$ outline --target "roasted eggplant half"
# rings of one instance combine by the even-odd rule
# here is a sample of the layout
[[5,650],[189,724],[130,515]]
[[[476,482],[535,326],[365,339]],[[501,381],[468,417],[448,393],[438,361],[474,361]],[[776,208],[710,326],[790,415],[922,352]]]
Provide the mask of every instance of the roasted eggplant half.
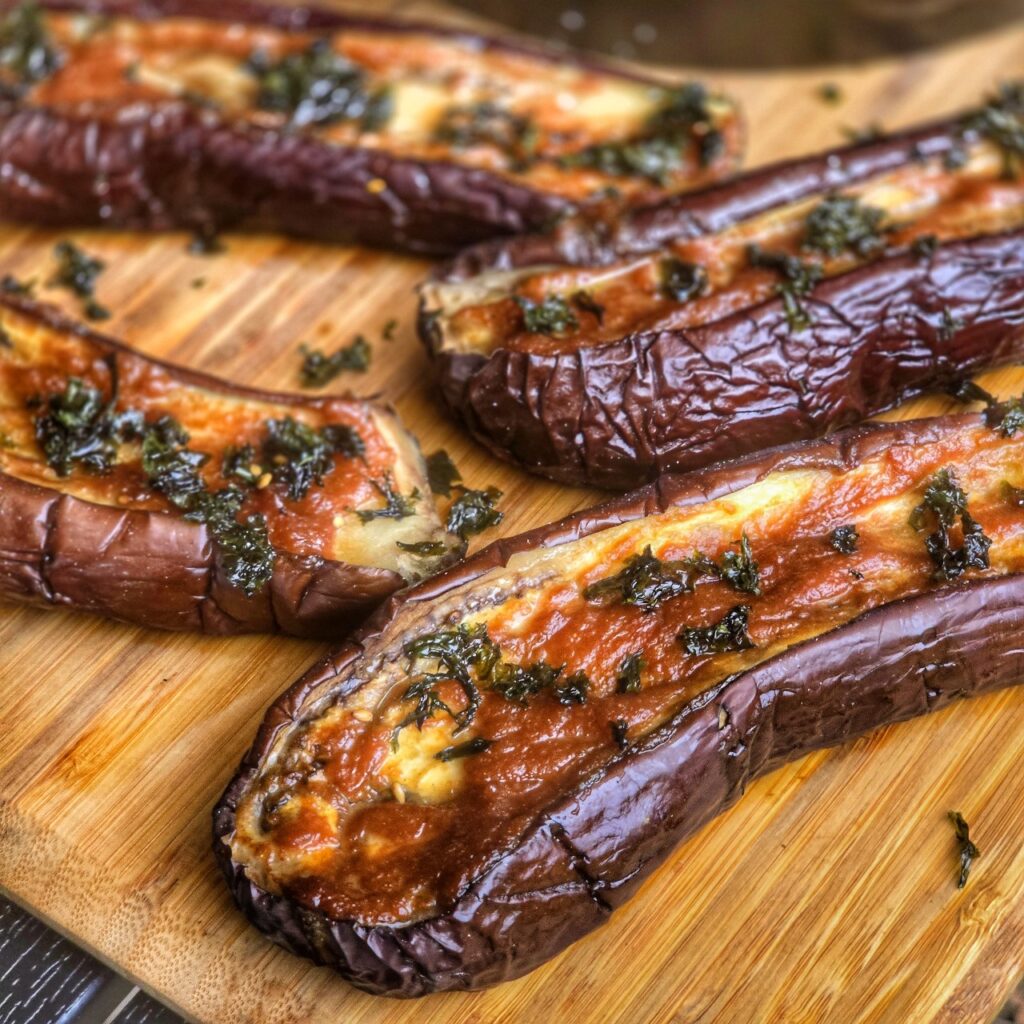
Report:
[[556,480],[625,490],[667,471],[683,471],[842,427],[981,368],[1018,359],[1024,347],[1024,86],[1006,86],[983,107],[953,121],[761,169],[728,183],[609,220],[582,217],[567,221],[553,233],[486,245],[465,252],[422,288],[421,332],[434,359],[447,402],[492,452]]
[[0,159],[0,216],[53,224],[94,223],[130,228],[187,228],[206,239],[222,229],[241,225],[305,236],[441,253],[486,238],[538,228],[579,205],[639,203],[719,178],[736,166],[743,138],[735,106],[696,83],[667,84],[570,55],[429,24],[232,0],[212,4],[204,0],[47,0],[7,7],[0,28]]
[[310,399],[237,387],[142,356],[121,344],[67,321],[50,307],[10,296],[0,298],[0,597],[83,609],[148,626],[222,633],[277,630],[300,635],[337,637],[397,589],[457,558],[461,543],[445,532],[429,490],[418,446],[387,407],[349,397]]
[[310,671],[269,710],[253,747],[213,813],[215,850],[237,903],[257,926],[283,946],[334,968],[367,991],[402,996],[491,985],[534,968],[607,919],[680,840],[731,804],[752,778],[810,751],[1024,678],[1024,444],[1020,403],[991,403],[987,412],[891,425],[868,425],[689,474],[668,477],[634,494],[523,536],[497,542],[467,561],[396,597],[356,637]]

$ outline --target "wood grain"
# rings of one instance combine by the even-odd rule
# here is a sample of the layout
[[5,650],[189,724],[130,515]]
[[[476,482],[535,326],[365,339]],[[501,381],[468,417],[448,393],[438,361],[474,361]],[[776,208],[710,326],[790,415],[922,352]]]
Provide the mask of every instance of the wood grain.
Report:
[[[147,632],[74,614],[0,605],[0,658],[4,735],[0,750],[0,886],[194,1019],[225,1024],[533,1022],[864,1022],[981,1022],[989,1019],[1024,968],[1024,775],[1019,768],[1024,692],[1011,691],[868,737],[845,749],[808,758],[755,784],[738,806],[686,844],[611,923],[526,979],[482,994],[435,997],[412,1005],[374,999],[268,944],[232,907],[209,854],[209,811],[252,736],[264,708],[323,648],[315,644],[270,637],[215,639]],[[98,297],[115,312],[110,329],[141,349],[248,383],[278,387],[296,382],[300,341],[334,348],[362,330],[375,345],[373,371],[345,382],[361,393],[379,391],[395,404],[428,450],[447,446],[472,485],[497,484],[506,492],[504,533],[514,533],[588,504],[595,494],[537,481],[495,462],[461,435],[440,409],[412,329],[412,285],[428,268],[422,261],[363,250],[293,243],[267,236],[230,236],[224,256],[187,255],[184,236],[144,237],[76,231],[74,239],[109,262]],[[809,151],[838,141],[843,126],[900,125],[966,106],[1000,77],[1024,72],[1023,26],[949,50],[896,63],[823,73],[714,75],[711,80],[735,92],[749,111],[751,162]],[[55,232],[0,227],[0,272],[47,278]],[[946,810],[963,810],[983,853],[965,892],[955,890],[955,845]],[[985,384],[1006,393],[1024,388],[1024,370],[989,374]],[[826,107],[814,93],[823,80],[837,81],[847,98],[839,108]],[[948,404],[935,398],[904,407],[899,417],[942,411]],[[380,327],[393,315],[401,322],[395,342],[380,341]]]

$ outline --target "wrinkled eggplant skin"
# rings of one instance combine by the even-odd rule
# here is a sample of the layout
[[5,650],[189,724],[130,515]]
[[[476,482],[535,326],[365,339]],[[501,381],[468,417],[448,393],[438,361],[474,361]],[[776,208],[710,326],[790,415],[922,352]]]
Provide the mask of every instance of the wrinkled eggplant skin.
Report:
[[[345,564],[318,557],[279,553],[271,581],[250,599],[227,580],[205,526],[187,521],[179,516],[118,508],[89,502],[0,473],[0,599],[74,608],[149,627],[197,631],[220,635],[272,631],[327,639],[359,623],[384,599],[404,584],[402,577],[391,570]],[[36,318],[52,329],[77,334],[114,353],[131,351],[124,345],[64,318],[55,309],[22,298],[2,297],[0,304]],[[301,397],[238,387],[152,359],[186,386],[197,386],[263,401],[303,404]]]
[[[6,171],[0,178],[0,218],[55,225],[95,224],[136,230],[184,228],[206,236],[235,227],[275,231],[306,238],[398,248],[429,255],[447,254],[484,239],[542,229],[573,209],[569,201],[488,172],[445,161],[416,160],[360,147],[327,145],[301,133],[263,129],[222,119],[216,112],[172,101],[104,115],[100,112],[24,107],[12,102],[0,104],[0,151]],[[420,32],[469,41],[481,49],[530,54],[540,59],[583,64],[618,76],[646,81],[643,77],[543,49],[432,25],[303,8],[287,8],[235,0],[211,5],[207,0],[86,0],[80,3],[43,0],[42,8],[149,19],[175,15],[303,30],[357,29]],[[378,178],[388,185],[384,190],[369,192],[367,185]]]
[[1024,231],[948,243],[923,260],[905,252],[824,282],[803,303],[815,321],[810,329],[791,331],[780,299],[701,327],[631,335],[612,343],[567,354],[541,355],[499,349],[488,358],[439,355],[445,399],[458,409],[475,436],[497,455],[560,482],[624,490],[667,472],[680,472],[783,443],[823,435],[974,372],[1024,358]]
[[[491,354],[445,352],[435,321],[421,304],[419,332],[432,356],[445,402],[493,454],[559,482],[624,490],[641,485],[666,472],[682,472],[778,444],[823,435],[975,371],[1020,359],[1024,350],[1024,232],[946,243],[929,260],[896,253],[819,285],[804,303],[816,322],[799,333],[788,328],[781,300],[772,300],[713,323],[683,330],[642,333],[571,353],[548,355],[496,349]],[[440,280],[460,281],[485,271],[549,263],[598,265],[654,250],[674,238],[690,239],[724,230],[744,218],[905,166],[911,152],[916,159],[942,157],[965,139],[954,121],[756,171],[728,183],[626,214],[620,221],[571,218],[553,232],[471,248],[436,273]],[[965,326],[950,332],[949,317]]]
[[[488,986],[529,972],[605,921],[682,840],[732,804],[752,779],[813,750],[842,743],[869,730],[945,707],[951,701],[1016,683],[1024,676],[1024,656],[1018,639],[1024,623],[1024,575],[970,580],[878,609],[727,680],[683,709],[667,725],[620,755],[609,767],[542,812],[516,847],[496,861],[444,915],[396,928],[328,918],[256,886],[229,854],[235,811],[281,732],[326,694],[342,701],[354,688],[352,682],[334,683],[412,605],[433,600],[505,563],[517,552],[568,542],[629,520],[726,495],[780,468],[833,468],[841,472],[892,446],[925,443],[978,418],[963,416],[899,424],[867,426],[689,474],[665,477],[643,490],[516,538],[500,541],[434,579],[395,597],[349,642],[311,670],[270,708],[253,746],[214,811],[214,850],[237,904],[258,928],[291,951],[332,966],[366,992],[402,997]],[[720,725],[719,707],[726,708],[725,726]]]

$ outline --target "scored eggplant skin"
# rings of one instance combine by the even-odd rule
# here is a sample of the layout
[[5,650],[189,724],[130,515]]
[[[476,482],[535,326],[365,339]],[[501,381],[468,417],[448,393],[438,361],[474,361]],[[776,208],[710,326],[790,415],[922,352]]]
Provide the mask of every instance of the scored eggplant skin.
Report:
[[[798,333],[788,327],[783,300],[777,297],[705,325],[644,333],[558,355],[498,349],[489,354],[446,350],[425,295],[420,307],[419,331],[432,357],[446,403],[491,452],[530,471],[561,482],[624,490],[641,485],[666,472],[682,472],[775,445],[826,434],[979,370],[1011,362],[1024,355],[1024,233],[1019,230],[944,243],[928,259],[899,251],[820,283],[803,301],[816,322]],[[568,220],[553,233],[485,244],[466,251],[435,275],[439,281],[463,281],[481,272],[544,264],[599,265],[654,250],[671,239],[691,239],[714,233],[774,207],[850,185],[906,164],[909,158],[942,158],[967,138],[955,122],[944,122],[869,143],[764,168],[721,185],[626,214],[620,221]]]
[[[0,598],[41,605],[70,607],[149,627],[220,634],[278,631],[300,636],[331,638],[360,622],[389,595],[406,584],[401,574],[390,569],[342,563],[318,556],[278,551],[271,581],[250,598],[227,580],[206,524],[190,522],[178,515],[115,507],[89,501],[0,472]],[[141,355],[119,342],[68,319],[51,306],[12,296],[1,296],[0,304],[55,330],[72,333],[113,352]],[[185,387],[201,387],[221,393],[301,407],[309,401],[300,396],[241,387],[145,356]],[[422,468],[420,450],[388,407],[378,409],[403,447],[398,457]]]
[[892,424],[869,425],[687,474],[668,476],[637,492],[521,536],[497,542],[443,574],[392,598],[358,634],[309,671],[269,709],[251,750],[213,812],[214,851],[237,905],[262,932],[294,952],[332,966],[356,986],[373,993],[407,998],[445,990],[480,988],[523,975],[605,921],[682,840],[732,804],[752,779],[816,749],[836,745],[877,727],[936,710],[957,699],[1016,683],[1024,677],[1024,656],[1019,639],[1024,622],[1024,574],[960,582],[880,607],[727,679],[696,698],[664,725],[542,812],[515,846],[496,858],[443,915],[394,927],[334,919],[259,887],[232,857],[229,844],[239,803],[290,725],[330,702],[344,701],[359,686],[347,672],[382,653],[381,634],[403,636],[402,621],[419,624],[429,603],[507,563],[520,552],[567,543],[627,521],[728,495],[778,470],[847,469],[896,446],[926,444],[959,425],[978,424],[976,415]]
[[[543,228],[575,208],[570,200],[489,172],[450,161],[409,158],[382,150],[324,143],[300,133],[265,129],[228,120],[186,104],[133,105],[110,118],[90,109],[33,107],[0,102],[0,153],[7,171],[0,178],[0,217],[53,225],[94,224],[140,230],[191,229],[203,238],[237,226],[335,242],[353,242],[446,256],[473,242]],[[599,61],[435,24],[307,7],[284,7],[242,0],[213,4],[201,0],[39,0],[43,10],[138,18],[191,17],[301,31],[355,29],[425,33],[469,42],[482,50],[515,53],[592,69],[624,79],[659,84],[653,79]],[[1,0],[0,10],[14,6],[14,0]]]

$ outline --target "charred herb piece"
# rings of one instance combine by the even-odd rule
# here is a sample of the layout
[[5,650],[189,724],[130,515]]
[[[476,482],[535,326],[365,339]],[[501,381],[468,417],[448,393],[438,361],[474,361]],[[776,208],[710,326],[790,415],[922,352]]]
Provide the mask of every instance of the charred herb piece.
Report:
[[587,601],[617,600],[624,604],[636,606],[644,612],[652,611],[665,601],[680,594],[692,592],[696,581],[702,576],[717,575],[718,569],[712,561],[701,556],[675,561],[663,561],[654,555],[649,544],[639,555],[631,556],[619,573],[587,585],[582,594]]
[[382,496],[385,500],[385,505],[381,508],[361,510],[357,510],[356,514],[363,523],[367,523],[376,519],[388,518],[397,519],[406,518],[415,514],[415,503],[420,497],[418,489],[414,489],[407,498],[394,490],[390,477],[386,477],[382,482],[372,481],[374,487]]
[[351,343],[328,355],[319,349],[311,349],[304,345],[299,348],[303,358],[300,372],[301,382],[304,387],[320,387],[326,385],[343,372],[366,372],[370,364],[373,349],[363,335],[357,335]]
[[453,760],[475,755],[486,751],[494,742],[479,736],[460,744],[448,746],[434,755],[436,759],[446,762]]
[[440,541],[425,541],[410,543],[397,541],[396,546],[401,550],[412,554],[419,557],[439,557],[445,554],[446,550],[445,544]]
[[1002,152],[1004,161],[1003,174],[1006,179],[1017,178],[1024,170],[1024,81],[1003,83],[982,108],[966,118],[962,126],[964,131],[973,131],[996,144]]
[[209,460],[209,455],[186,448],[190,436],[173,417],[165,416],[146,427],[142,443],[141,466],[151,486],[164,495],[177,507],[188,510],[195,506],[197,496],[207,489],[199,471]]
[[686,302],[705,293],[708,287],[708,276],[706,270],[700,265],[686,262],[674,257],[668,257],[661,260],[659,266],[660,288],[661,293],[674,301]]
[[563,667],[555,667],[541,661],[530,666],[523,666],[502,662],[496,664],[491,674],[491,688],[505,699],[518,704],[526,705],[530,697],[548,688],[552,688],[563,671]]
[[398,325],[398,321],[393,318],[387,321],[382,328],[381,333],[382,340],[389,342],[393,341]]
[[772,270],[780,274],[783,279],[776,286],[776,294],[781,298],[789,327],[797,332],[810,326],[814,321],[800,299],[812,292],[823,276],[823,269],[820,263],[803,261],[797,256],[782,252],[771,252],[763,250],[753,243],[747,250],[747,258],[751,266]]
[[610,722],[610,725],[613,741],[620,750],[626,750],[629,745],[627,735],[629,724],[627,720],[623,719],[617,719]]
[[362,454],[364,450],[362,439],[355,430],[346,425],[331,425],[319,431],[289,416],[279,420],[267,420],[266,434],[262,444],[263,461],[270,464],[274,480],[287,486],[287,497],[294,501],[303,499],[313,484],[322,486],[324,477],[333,468],[335,456],[354,457]]
[[34,293],[35,287],[35,281],[31,280],[26,282],[20,281],[13,275],[8,273],[3,275],[0,279],[0,288],[5,294],[29,297]]
[[728,551],[723,554],[721,566],[719,570],[721,577],[735,590],[759,596],[761,592],[758,563],[753,557],[747,535],[742,533],[739,552]]
[[591,293],[586,291],[581,290],[574,293],[571,297],[571,301],[579,310],[589,313],[594,316],[600,326],[603,322],[605,307],[596,301]]
[[829,543],[832,548],[842,554],[851,556],[856,550],[859,538],[856,526],[852,524],[838,526],[829,533]]
[[493,486],[482,490],[461,488],[461,492],[449,509],[446,524],[446,530],[464,540],[502,522],[505,514],[496,508],[496,503],[502,496],[502,492]]
[[[207,503],[201,512],[214,537],[223,570],[229,582],[250,597],[259,592],[272,577],[276,553],[270,541],[265,516],[253,513],[240,522],[231,511],[231,505],[225,505],[223,513]],[[200,512],[187,514],[185,518],[197,518]],[[223,496],[223,490],[212,497]]]
[[980,401],[986,405],[985,420],[988,427],[995,430],[1005,437],[1011,437],[1024,428],[1024,396],[1003,401],[997,399],[986,390],[970,380],[956,382],[950,389],[950,393],[957,399],[966,403]]
[[274,62],[263,52],[252,53],[246,68],[258,81],[256,105],[260,109],[287,115],[292,127],[322,126],[343,121],[356,123],[364,131],[374,131],[384,126],[393,113],[393,99],[387,88],[371,88],[364,70],[334,51],[327,39],[318,39],[302,52],[288,55]]
[[747,632],[750,606],[735,606],[719,622],[707,627],[687,627],[679,634],[678,638],[685,652],[692,656],[698,656],[746,650],[755,647]]
[[513,169],[525,169],[534,159],[540,138],[536,123],[531,118],[516,113],[490,99],[474,103],[453,105],[444,110],[434,130],[434,139],[460,150],[479,145],[493,146],[508,157]]
[[642,685],[642,680],[641,676],[646,664],[641,652],[636,652],[627,656],[620,665],[616,678],[616,688],[619,693],[629,693],[640,692]]
[[57,269],[50,281],[50,285],[68,289],[82,300],[84,313],[90,319],[106,319],[110,315],[108,310],[96,301],[94,295],[96,279],[106,266],[103,261],[86,253],[71,241],[63,240],[55,246],[54,253],[58,263]]
[[0,69],[14,81],[4,81],[4,89],[16,97],[25,91],[32,85],[52,75],[62,65],[62,57],[49,35],[39,6],[32,2],[23,2],[8,12],[0,23]]
[[461,479],[461,474],[450,457],[446,450],[440,449],[427,456],[425,461],[429,486],[432,493],[446,497],[451,496],[453,486]]
[[556,700],[561,704],[567,706],[585,704],[590,686],[590,681],[584,672],[579,671],[564,679],[561,685],[554,685],[553,692]]
[[921,259],[929,258],[934,254],[938,247],[939,241],[936,235],[932,234],[927,234],[919,236],[912,241],[910,248],[911,252],[916,258]]
[[[936,577],[945,580],[955,579],[971,568],[988,569],[990,541],[968,510],[966,494],[960,486],[952,470],[942,469],[935,474],[925,491],[922,503],[915,508],[910,517],[910,526],[917,531],[924,529],[930,517],[937,523],[937,529],[926,538],[926,548],[936,567]],[[961,547],[954,547],[948,532],[956,525],[958,519],[963,533]]]
[[967,883],[973,862],[980,856],[980,850],[970,839],[970,828],[960,811],[949,811],[948,816],[954,827],[956,838],[960,847],[960,869],[957,884],[957,889],[963,889]]
[[885,216],[884,211],[864,204],[856,197],[838,194],[832,194],[824,199],[809,215],[806,221],[803,245],[805,249],[820,252],[830,257],[836,257],[846,251],[851,251],[860,257],[865,258],[877,253],[884,245],[882,222]]
[[109,401],[104,400],[102,392],[75,376],[68,379],[64,392],[51,394],[42,404],[43,410],[35,419],[35,436],[48,465],[61,477],[67,477],[76,465],[93,474],[105,474],[116,461],[120,443],[140,435],[143,417],[132,411],[116,413],[116,375],[111,364],[112,395]]
[[579,328],[578,320],[571,308],[562,297],[551,295],[539,304],[523,296],[516,296],[515,300],[522,310],[524,327],[529,332],[552,336]]

